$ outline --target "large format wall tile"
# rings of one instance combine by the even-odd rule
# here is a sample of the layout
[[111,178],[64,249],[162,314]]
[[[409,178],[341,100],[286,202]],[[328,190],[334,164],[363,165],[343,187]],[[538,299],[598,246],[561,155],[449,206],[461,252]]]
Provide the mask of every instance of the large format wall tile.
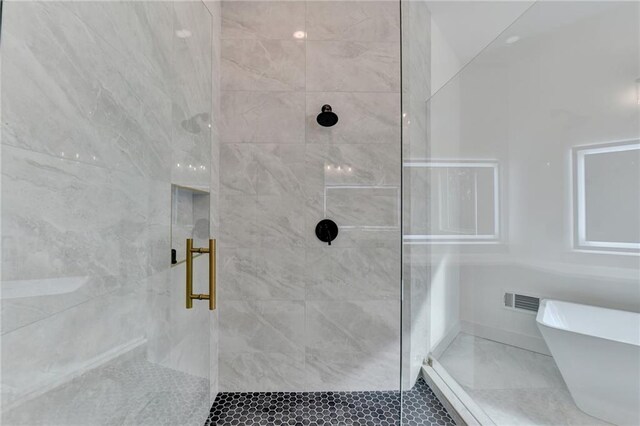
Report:
[[396,186],[375,186],[371,187],[363,186],[361,187],[332,187],[326,188],[324,198],[325,214],[332,218],[344,228],[379,229],[400,229],[400,188]]
[[172,156],[171,160],[173,184],[208,190],[211,180],[211,152],[212,104],[211,100],[212,86],[212,78],[201,78],[212,75],[211,46],[211,18],[204,5],[197,3],[177,2],[174,6],[174,26],[179,32],[189,27],[190,37],[172,37],[173,48],[172,87]]
[[252,300],[256,298],[263,299],[269,294],[271,288],[267,287],[266,292],[261,289],[257,288],[257,281],[255,249],[251,248],[236,248],[226,247],[220,249],[217,260],[218,264],[218,277],[219,283],[217,291],[219,296],[222,300]]
[[220,147],[220,177],[221,193],[227,195],[257,195],[257,187],[258,171],[255,156],[256,144],[241,144],[222,144]]
[[[311,392],[316,391],[361,391],[398,390],[400,385],[400,362],[399,349],[395,353],[391,351],[359,352],[337,353],[331,351],[317,350],[307,350],[305,357],[305,391]],[[390,342],[389,347],[399,347],[399,341]]]
[[306,158],[307,170],[306,183],[308,191],[324,191],[325,186],[363,186],[400,185],[400,168],[399,164],[400,148],[398,144],[382,144],[376,145],[356,144],[342,145],[308,144],[306,148]]
[[253,142],[258,143],[304,143],[305,133],[304,117],[305,113],[305,101],[303,93],[285,92],[222,92],[221,97],[221,143]]
[[[392,144],[397,144],[400,137],[400,93],[355,93],[333,92],[313,92],[307,93],[306,100],[307,115],[306,134],[306,143],[375,144],[381,143]],[[330,104],[339,118],[338,124],[330,128],[321,127],[315,119],[323,104]]]
[[[169,171],[171,98],[167,83],[170,79],[162,46],[155,46],[132,36],[130,42],[144,51],[137,54],[146,58],[143,62],[131,51],[119,47],[120,36],[132,31],[122,24],[101,33],[95,31],[80,5],[71,4],[36,2],[6,5],[5,15],[13,17],[4,21],[2,55],[5,59],[2,74],[3,144],[10,144],[63,157],[156,178],[163,178]],[[140,6],[130,5],[107,7],[109,13],[135,15],[144,12]],[[161,14],[167,11],[159,5],[158,26],[167,24],[163,31],[171,32],[171,20]],[[135,19],[131,24],[149,25]]]
[[395,1],[308,1],[307,6],[307,39],[312,40],[332,40],[400,42],[399,2]]
[[260,353],[220,353],[220,374],[222,378],[220,385],[227,392],[244,392],[248,390],[252,392],[299,392],[307,390],[306,382],[307,376],[305,369],[305,356],[301,353],[288,354],[282,353],[258,352]]
[[222,247],[251,248],[256,247],[258,243],[257,212],[257,196],[239,196],[220,196],[220,215],[224,225],[220,227],[219,240]]
[[301,1],[224,1],[222,7],[223,18],[222,23],[222,39],[261,39],[284,40],[293,40],[297,32],[302,32],[301,36],[304,37],[305,21],[305,3]]
[[[307,274],[306,295],[307,300],[356,300],[399,299],[400,289],[397,283],[400,277],[399,253],[396,248],[346,248],[325,246],[321,248],[307,248],[305,268]],[[372,258],[377,261],[371,263]]]
[[338,353],[364,352],[379,353],[395,352],[399,354],[399,332],[400,304],[399,300],[372,301],[306,301],[306,348],[313,350],[320,350]]
[[[401,163],[400,139],[399,10],[397,2],[224,2],[223,23],[225,65],[223,69],[221,177],[222,185],[221,228],[220,316],[222,330],[220,362],[221,388],[228,391],[279,391],[397,389],[399,383],[400,335],[399,299],[400,289],[400,236],[398,206]],[[329,216],[340,222],[340,234],[330,247],[317,239],[314,230],[318,221]],[[341,120],[332,129],[319,126],[315,120],[323,104],[330,104]]]
[[226,301],[220,307],[220,347],[222,353],[251,352],[303,353],[305,335],[304,330],[304,303],[297,301],[257,301],[253,302],[237,301]]
[[245,144],[224,144],[221,148],[221,176],[222,192],[226,194],[235,195],[243,194],[248,195],[278,195],[305,196],[305,149],[303,144]]
[[303,90],[305,82],[305,44],[301,41],[257,40],[222,40],[221,82],[223,90],[246,90],[289,91]]
[[[118,51],[131,61],[134,69],[147,68],[152,74],[135,77],[145,81],[152,82],[154,86],[169,88],[172,82],[166,78],[167,74],[171,74],[174,66],[174,60],[171,40],[176,37],[172,30],[176,9],[174,3],[170,2],[155,4],[148,2],[137,2],[133,3],[119,2],[101,2],[94,5],[88,2],[68,2],[62,6],[68,9],[77,16],[90,32],[106,40]],[[71,48],[77,45],[78,40],[72,40]],[[192,35],[197,38],[198,34],[193,31]],[[120,72],[128,72],[124,68]]]
[[302,197],[306,194],[305,187],[306,163],[305,148],[302,144],[294,145],[288,144],[266,145],[256,145],[255,158],[257,174],[257,191],[259,195],[284,195]]
[[305,292],[304,272],[305,262],[305,251],[298,248],[292,247],[281,247],[276,250],[269,248],[262,249],[228,248],[220,250],[219,257],[220,270],[219,275],[220,284],[218,292],[221,298],[225,300],[304,300]]
[[305,206],[304,199],[293,196],[258,196],[257,205],[257,230],[259,243],[260,247],[280,248],[281,247],[305,247],[305,235],[306,231],[304,218]]
[[256,296],[260,299],[295,300],[304,300],[305,296],[305,284],[304,280],[305,270],[305,250],[295,246],[286,246],[277,248],[268,247],[256,250],[256,275],[257,279],[256,290],[265,289],[268,293],[267,297]]
[[336,41],[307,41],[307,65],[306,87],[307,91],[388,92],[398,92],[400,87],[400,54],[397,43]]
[[147,253],[142,248],[146,243],[146,223],[150,219],[146,197],[149,187],[146,181],[138,177],[30,151],[4,146],[2,155],[3,191],[2,215],[3,247],[3,280],[41,279],[78,276],[97,277],[106,276],[143,277],[146,272]]

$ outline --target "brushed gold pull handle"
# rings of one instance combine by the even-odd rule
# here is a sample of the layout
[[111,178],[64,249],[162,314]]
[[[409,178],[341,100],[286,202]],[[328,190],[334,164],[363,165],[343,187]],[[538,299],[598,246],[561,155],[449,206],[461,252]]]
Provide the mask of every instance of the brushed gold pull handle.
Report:
[[216,239],[209,239],[209,310],[216,310],[216,301],[217,297],[216,288],[216,273],[217,269],[216,260]]
[[[193,300],[209,300],[209,309],[213,311],[216,307],[216,239],[209,239],[209,248],[193,248],[193,239],[186,239],[186,309],[191,309],[193,306]],[[209,253],[209,294],[193,294],[193,253]]]
[[193,306],[193,301],[192,297],[193,291],[193,239],[187,239],[186,242],[186,309],[191,309]]

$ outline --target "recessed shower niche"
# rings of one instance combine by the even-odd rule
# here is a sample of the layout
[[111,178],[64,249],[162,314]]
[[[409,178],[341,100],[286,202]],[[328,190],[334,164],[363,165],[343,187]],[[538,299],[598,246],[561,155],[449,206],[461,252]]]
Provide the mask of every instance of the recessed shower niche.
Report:
[[171,261],[172,265],[178,264],[186,260],[186,239],[193,238],[195,247],[207,246],[210,233],[209,224],[210,193],[204,191],[172,184],[171,209]]

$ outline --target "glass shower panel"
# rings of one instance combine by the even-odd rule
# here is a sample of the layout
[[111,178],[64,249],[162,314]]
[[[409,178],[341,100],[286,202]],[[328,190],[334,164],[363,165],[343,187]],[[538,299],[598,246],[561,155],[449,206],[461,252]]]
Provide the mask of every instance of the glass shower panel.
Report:
[[[209,312],[206,302],[185,310],[184,264],[171,266],[171,201],[172,183],[208,194],[211,184],[212,17],[202,2],[3,2],[2,21],[2,286],[2,424],[158,424],[204,424],[210,404]],[[196,292],[206,293],[206,257],[200,257],[194,266]],[[209,206],[199,202],[197,210],[209,229]]]
[[[536,424],[558,424],[569,418],[580,424],[599,422],[577,407],[537,326],[536,313],[540,299],[556,299],[635,312],[640,311],[639,213],[640,151],[640,102],[636,84],[640,73],[639,3],[632,2],[537,2],[427,102],[429,126],[428,151],[424,159],[404,165],[412,179],[413,198],[422,190],[426,214],[412,216],[414,226],[405,235],[405,244],[421,252],[430,271],[430,303],[429,346],[432,356],[432,371],[441,372],[441,378],[451,378],[482,410],[475,415],[502,425],[525,421]],[[470,169],[467,163],[492,165],[496,173]],[[443,162],[457,165],[432,171],[431,166]]]

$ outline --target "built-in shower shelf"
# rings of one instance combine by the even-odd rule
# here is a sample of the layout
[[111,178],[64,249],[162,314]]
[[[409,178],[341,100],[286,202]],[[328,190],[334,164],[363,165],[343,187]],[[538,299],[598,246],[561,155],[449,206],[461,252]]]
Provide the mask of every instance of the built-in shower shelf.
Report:
[[186,258],[186,239],[193,238],[196,245],[201,246],[205,245],[208,241],[210,228],[209,225],[210,219],[209,215],[210,209],[210,193],[198,189],[181,186],[173,184],[171,188],[171,247],[172,251],[171,256],[171,262],[173,266],[184,262]]

